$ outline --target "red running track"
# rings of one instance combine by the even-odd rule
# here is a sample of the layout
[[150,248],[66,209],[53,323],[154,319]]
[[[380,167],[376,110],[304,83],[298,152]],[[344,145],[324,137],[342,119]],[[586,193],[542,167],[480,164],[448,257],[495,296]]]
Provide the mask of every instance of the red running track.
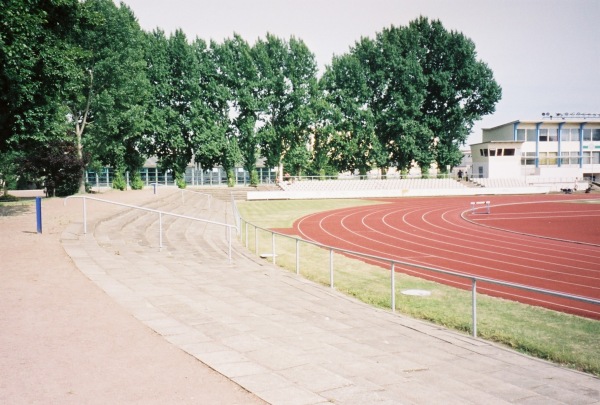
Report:
[[[536,287],[600,300],[600,199],[578,194],[568,195],[407,198],[381,200],[382,204],[341,209],[313,214],[296,220],[293,232],[305,239],[340,248],[404,262]],[[478,282],[478,292],[562,311],[600,320],[600,306]],[[470,290],[470,280],[426,272],[407,266],[397,266],[395,270]],[[488,200],[491,204],[491,213],[485,215],[482,204],[476,212],[470,212],[470,202]],[[379,264],[389,269],[389,262]]]

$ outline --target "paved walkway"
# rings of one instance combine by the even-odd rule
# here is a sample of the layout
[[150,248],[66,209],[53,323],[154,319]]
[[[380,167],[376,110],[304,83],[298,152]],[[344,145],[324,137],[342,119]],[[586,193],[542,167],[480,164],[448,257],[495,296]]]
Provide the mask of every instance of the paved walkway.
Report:
[[[224,228],[162,216],[163,248],[159,249],[158,214],[138,211],[126,211],[88,225],[88,234],[82,235],[82,222],[70,224],[62,235],[63,246],[78,268],[139,320],[169,341],[269,403],[276,404],[434,404],[600,404],[600,380],[426,323],[374,308],[278,268],[263,260],[252,258],[235,240],[233,259],[228,261]],[[213,204],[209,210],[204,196],[187,196],[184,204],[180,192],[161,191],[161,196],[148,206],[214,220],[231,220]],[[88,210],[93,210],[96,203],[88,202]]]

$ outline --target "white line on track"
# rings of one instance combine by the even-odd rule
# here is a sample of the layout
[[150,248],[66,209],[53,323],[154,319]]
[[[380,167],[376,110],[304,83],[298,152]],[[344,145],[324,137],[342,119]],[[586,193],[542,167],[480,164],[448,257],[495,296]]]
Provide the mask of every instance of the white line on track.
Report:
[[[346,226],[346,223],[351,216],[356,214],[351,210],[346,210],[351,212],[344,214],[341,220],[341,225],[353,236],[350,238],[343,238],[336,234],[328,231],[323,223],[333,215],[340,215],[340,211],[336,211],[335,214],[325,216],[320,219],[319,226],[327,235],[350,246],[363,247],[363,250],[367,250],[381,256],[389,257],[389,252],[383,251],[382,250],[365,247],[359,243],[356,243],[362,239],[373,242],[377,242],[379,245],[390,246],[396,248],[398,247],[372,237],[365,237],[363,233],[353,231]],[[383,206],[377,206],[368,210],[369,213],[362,218],[363,225],[367,227],[369,235],[377,236],[377,234],[381,234],[389,238],[390,236],[381,231],[368,226],[364,223],[366,218],[377,213],[386,207],[385,205]],[[488,266],[479,266],[489,270],[502,271],[511,274],[533,277],[530,275],[507,271]],[[450,261],[461,263],[468,263],[463,260],[447,259],[449,258],[443,256],[433,255],[435,257]],[[571,284],[581,286],[590,287],[589,284],[583,284],[569,283],[561,280],[557,280],[558,283]],[[395,237],[396,240],[407,243],[416,244],[411,240],[407,240]],[[302,230],[302,220],[298,224],[298,228],[305,238],[307,235]],[[464,246],[442,241],[450,246],[461,248],[464,248]],[[524,267],[534,270],[540,269],[537,267],[527,266],[516,264],[514,265]],[[423,252],[410,249],[404,249],[410,252],[422,255]],[[439,239],[425,238],[433,242],[440,243]],[[415,235],[402,231],[411,238],[415,238]],[[533,276],[535,278],[542,280],[547,280],[549,278]],[[455,251],[446,249],[440,249],[443,251],[455,253]],[[477,250],[483,253],[487,251],[482,248]],[[478,258],[482,257],[478,255],[470,255],[471,257]],[[497,260],[495,261],[505,263],[505,260]],[[531,254],[531,252],[525,251],[522,253]],[[538,261],[542,263],[549,263],[551,262]],[[592,278],[593,282],[597,280],[597,278]],[[545,269],[541,269],[543,271],[552,271]],[[442,214],[445,216],[448,212],[448,211]],[[416,209],[411,212],[415,212],[419,209]],[[509,256],[514,258],[514,254]],[[597,288],[599,287],[593,286],[591,288]],[[385,225],[389,227],[389,223]],[[402,260],[406,260],[404,256]]]

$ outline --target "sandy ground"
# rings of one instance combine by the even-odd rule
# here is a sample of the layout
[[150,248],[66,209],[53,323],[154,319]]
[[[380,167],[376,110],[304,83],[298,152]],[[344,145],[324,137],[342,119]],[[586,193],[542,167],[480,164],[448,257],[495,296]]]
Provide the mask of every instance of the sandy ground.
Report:
[[[76,268],[60,244],[61,233],[69,221],[82,221],[81,202],[71,199],[65,207],[63,198],[42,199],[43,234],[36,233],[35,205],[0,207],[0,404],[105,404],[109,403],[178,404],[258,404],[263,402],[194,358],[173,346],[128,314]],[[109,199],[135,204],[149,198],[148,191],[112,192]],[[104,209],[110,212],[110,204]]]

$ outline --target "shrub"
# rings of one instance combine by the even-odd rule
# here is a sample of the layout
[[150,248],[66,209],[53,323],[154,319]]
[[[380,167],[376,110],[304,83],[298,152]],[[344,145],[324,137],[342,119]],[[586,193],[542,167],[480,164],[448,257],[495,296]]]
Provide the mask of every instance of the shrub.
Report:
[[235,174],[234,170],[228,170],[227,173],[227,183],[228,187],[234,187],[236,178],[235,179]]
[[127,185],[125,180],[121,172],[117,171],[113,179],[113,181],[112,185],[113,189],[117,189],[123,191],[126,189]]
[[250,173],[250,185],[254,187],[258,186],[259,180],[258,174],[255,168]]
[[14,202],[19,201],[19,198],[10,194],[6,194],[4,195],[0,195],[0,202]]
[[141,178],[139,172],[134,172],[132,176],[131,175],[130,185],[132,190],[139,190],[143,189],[144,185],[144,183]]
[[43,179],[47,196],[58,196],[62,197],[74,194],[78,192],[83,169],[89,159],[85,155],[83,160],[78,158],[76,144],[71,140],[59,140],[46,145],[41,145],[28,151],[19,161],[19,169],[20,173],[28,178],[36,178]]

